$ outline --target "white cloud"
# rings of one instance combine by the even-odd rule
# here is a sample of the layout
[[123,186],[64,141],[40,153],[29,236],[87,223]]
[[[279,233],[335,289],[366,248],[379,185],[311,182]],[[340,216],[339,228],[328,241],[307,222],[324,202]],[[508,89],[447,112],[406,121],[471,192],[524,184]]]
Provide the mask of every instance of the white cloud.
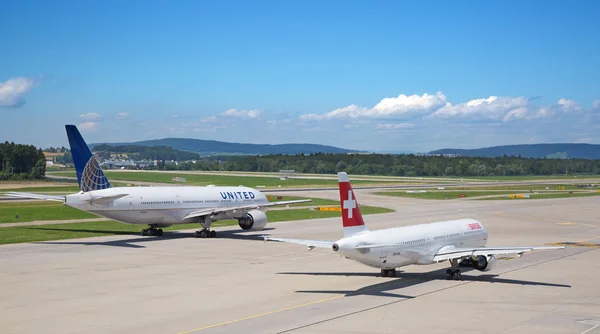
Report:
[[305,114],[300,117],[304,120],[318,120],[338,118],[378,117],[384,117],[402,115],[411,112],[429,112],[445,104],[446,102],[446,96],[441,92],[437,92],[434,96],[426,93],[420,96],[415,94],[409,96],[402,94],[394,98],[384,98],[372,108],[364,108],[353,104],[345,107],[336,109],[330,112],[323,114]]
[[15,77],[8,80],[4,82],[0,82],[0,107],[13,107],[17,108],[23,106],[25,103],[24,95],[37,85],[34,80],[28,78],[22,77]]
[[533,119],[538,118],[547,117],[551,117],[555,115],[555,108],[551,107],[543,107],[538,109],[534,112],[528,117]]
[[83,130],[94,130],[98,128],[99,123],[89,121],[91,122],[87,122],[81,123],[77,127]]
[[101,115],[97,113],[93,112],[89,112],[91,113],[81,114],[80,117],[89,120],[95,120],[101,118]]
[[561,98],[557,103],[563,112],[577,111],[581,111],[582,109],[575,101],[567,99]]
[[116,119],[124,119],[128,117],[129,115],[129,114],[125,112],[122,112],[118,113],[116,117],[118,118]]
[[[458,118],[462,121],[469,120],[491,120],[499,124],[520,120],[532,120],[542,118],[552,118],[561,114],[578,111],[583,113],[584,109],[576,102],[562,97],[555,104],[547,106],[537,106],[530,103],[531,99],[521,96],[490,96],[486,98],[479,98],[457,104],[447,101],[446,97],[441,91],[433,95],[426,94],[409,96],[402,94],[395,98],[384,98],[372,108],[366,108],[353,104],[322,114],[311,113],[299,116],[301,121],[308,121],[342,119],[358,120],[362,121],[370,119],[375,119],[392,118],[418,119],[437,118],[447,119]],[[600,111],[600,100],[595,100],[591,111]],[[376,129],[390,129],[397,125],[379,125]],[[343,125],[347,128],[351,128],[352,126]]]
[[215,126],[210,127],[194,128],[193,131],[196,132],[200,133],[209,132],[215,132],[218,130],[222,129],[226,129],[228,127],[225,125],[217,125]]
[[200,122],[203,123],[211,123],[217,121],[217,117],[215,116],[211,116],[209,117],[208,117],[200,119]]
[[431,116],[438,117],[469,116],[475,118],[487,118],[495,120],[501,120],[505,121],[522,118],[526,117],[529,100],[524,97],[505,97],[491,96],[487,98],[477,99],[455,105],[449,102],[444,106],[433,113]]
[[222,116],[234,117],[247,118],[256,118],[260,117],[263,113],[263,111],[258,109],[246,110],[244,110],[230,109],[225,111],[220,114]]
[[385,130],[402,129],[406,129],[415,127],[415,124],[411,123],[398,123],[396,124],[389,123],[385,124],[378,124],[376,125],[376,129]]

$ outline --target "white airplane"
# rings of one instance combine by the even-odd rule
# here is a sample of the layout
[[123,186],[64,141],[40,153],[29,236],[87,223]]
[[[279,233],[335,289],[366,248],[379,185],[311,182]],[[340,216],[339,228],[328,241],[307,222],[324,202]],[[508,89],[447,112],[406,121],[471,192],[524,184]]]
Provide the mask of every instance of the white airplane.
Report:
[[188,186],[144,187],[111,187],[108,180],[77,129],[74,125],[65,125],[81,192],[64,196],[54,196],[15,192],[5,193],[10,196],[59,201],[66,205],[125,223],[146,225],[150,227],[142,230],[142,235],[159,236],[163,234],[161,227],[167,227],[175,224],[200,223],[204,229],[195,232],[196,237],[206,238],[216,237],[216,231],[210,230],[211,222],[227,219],[237,219],[239,225],[244,231],[261,231],[267,224],[266,208],[273,206],[307,202],[312,200],[300,200],[269,202],[266,196],[259,191],[248,187]]
[[371,231],[369,231],[365,225],[348,177],[345,172],[340,172],[338,175],[344,237],[336,241],[321,241],[264,237],[265,241],[279,241],[305,245],[311,250],[316,247],[329,248],[347,258],[369,266],[381,269],[382,276],[396,277],[396,268],[411,265],[428,265],[448,260],[452,266],[447,271],[448,279],[461,279],[459,266],[467,266],[482,271],[488,271],[493,268],[499,255],[514,256],[520,257],[523,253],[536,250],[546,250],[565,249],[565,247],[485,247],[488,237],[487,231],[479,221],[470,218]]

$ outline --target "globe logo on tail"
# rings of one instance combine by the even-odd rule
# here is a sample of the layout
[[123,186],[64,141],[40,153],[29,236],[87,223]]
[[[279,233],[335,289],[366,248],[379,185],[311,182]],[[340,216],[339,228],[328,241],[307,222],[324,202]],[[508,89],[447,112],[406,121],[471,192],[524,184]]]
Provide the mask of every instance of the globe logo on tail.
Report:
[[95,158],[92,156],[87,162],[82,174],[80,187],[82,191],[86,192],[88,191],[105,189],[110,188],[110,184],[99,165]]

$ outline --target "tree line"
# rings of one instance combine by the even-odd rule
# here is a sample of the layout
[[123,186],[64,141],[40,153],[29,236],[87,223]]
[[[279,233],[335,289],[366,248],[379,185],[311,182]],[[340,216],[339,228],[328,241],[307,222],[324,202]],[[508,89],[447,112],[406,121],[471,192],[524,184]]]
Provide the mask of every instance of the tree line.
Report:
[[17,180],[40,179],[44,178],[46,167],[46,161],[42,150],[32,145],[14,144],[16,143],[6,141],[5,143],[0,143],[0,180]]
[[294,170],[300,173],[331,174],[343,171],[352,174],[365,175],[410,176],[502,176],[537,175],[592,174],[600,174],[600,160],[529,158],[506,156],[491,158],[426,156],[408,154],[404,155],[370,154],[313,154],[307,155],[294,155],[234,156],[205,157],[195,162],[181,162],[177,164],[161,162],[156,168],[166,170],[203,170],[226,171],[277,172],[281,170]]

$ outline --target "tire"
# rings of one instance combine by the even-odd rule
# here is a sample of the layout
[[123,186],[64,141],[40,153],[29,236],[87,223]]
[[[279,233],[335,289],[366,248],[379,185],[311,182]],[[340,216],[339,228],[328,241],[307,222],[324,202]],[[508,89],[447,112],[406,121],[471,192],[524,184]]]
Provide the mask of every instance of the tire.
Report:
[[215,232],[217,231],[214,230],[210,231],[210,236],[211,238],[215,238],[217,233]]
[[159,236],[162,236],[163,234],[163,230],[162,229],[158,229],[156,232],[158,233],[155,235]]

